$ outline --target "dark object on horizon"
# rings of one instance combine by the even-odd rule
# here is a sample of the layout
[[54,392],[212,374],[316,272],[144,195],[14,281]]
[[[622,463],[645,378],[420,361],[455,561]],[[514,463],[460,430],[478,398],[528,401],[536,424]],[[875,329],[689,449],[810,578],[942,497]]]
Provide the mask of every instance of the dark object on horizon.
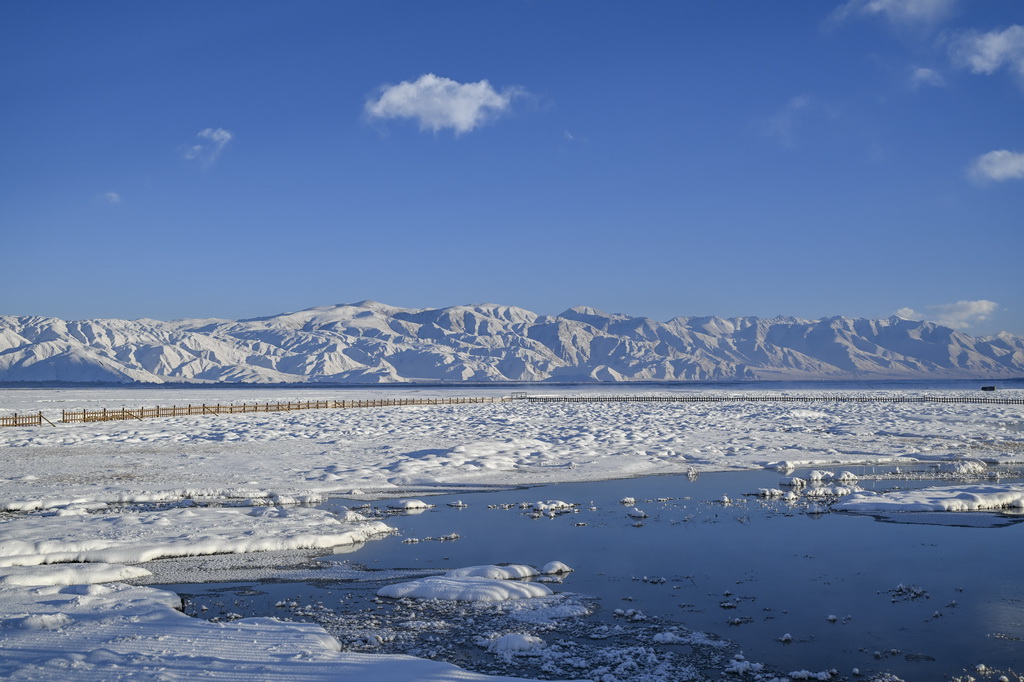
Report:
[[982,386],[981,389],[983,391],[995,391],[997,387],[993,386]]

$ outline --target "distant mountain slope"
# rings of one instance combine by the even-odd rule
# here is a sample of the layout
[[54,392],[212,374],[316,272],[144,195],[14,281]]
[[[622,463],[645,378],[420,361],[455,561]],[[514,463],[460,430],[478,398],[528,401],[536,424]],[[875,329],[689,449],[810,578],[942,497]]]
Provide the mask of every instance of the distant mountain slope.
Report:
[[1024,376],[1024,338],[1006,334],[975,338],[936,324],[893,317],[881,320],[830,318],[820,320],[698,317],[677,317],[665,323],[575,306],[557,316],[542,316],[520,308],[488,304],[432,309],[407,309],[366,301],[247,320],[104,320],[64,321],[56,318],[0,316],[0,381],[211,382],[267,383],[280,382],[378,383],[416,381],[586,381],[935,378],[1003,378]]

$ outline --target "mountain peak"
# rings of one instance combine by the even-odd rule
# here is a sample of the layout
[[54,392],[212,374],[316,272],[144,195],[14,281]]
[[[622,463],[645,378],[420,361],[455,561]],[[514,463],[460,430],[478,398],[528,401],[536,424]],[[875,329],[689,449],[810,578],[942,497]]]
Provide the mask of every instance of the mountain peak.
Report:
[[93,320],[68,322],[55,318],[0,316],[0,381],[91,380],[163,382],[306,382],[377,383],[383,381],[536,381],[564,379],[634,381],[715,381],[745,379],[1007,378],[1024,375],[1024,338],[1004,333],[980,340],[935,324],[893,317],[882,320],[772,318],[677,317],[665,323],[577,305],[552,318],[522,308],[486,303],[420,309],[402,308],[368,300],[320,307],[248,320]]

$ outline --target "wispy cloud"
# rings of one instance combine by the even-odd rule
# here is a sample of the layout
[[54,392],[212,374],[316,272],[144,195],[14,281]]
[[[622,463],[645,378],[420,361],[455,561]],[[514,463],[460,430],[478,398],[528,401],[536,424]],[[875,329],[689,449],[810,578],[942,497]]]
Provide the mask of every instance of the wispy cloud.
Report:
[[934,24],[948,16],[958,0],[849,0],[832,12],[831,21],[837,23],[859,16],[879,16],[898,24]]
[[978,157],[973,161],[968,170],[969,177],[980,182],[994,181],[998,182],[1016,179],[1024,179],[1024,153],[1014,152],[1006,150],[997,150],[989,152]]
[[930,68],[919,67],[913,69],[911,73],[910,80],[911,86],[916,89],[923,87],[943,87],[946,81],[940,73]]
[[905,307],[895,311],[895,315],[905,319],[912,320],[931,321],[941,325],[955,329],[965,329],[990,318],[993,313],[998,309],[998,304],[992,301],[984,300],[962,301],[925,307],[921,312]]
[[224,148],[233,138],[232,133],[222,128],[206,128],[195,135],[201,141],[185,148],[183,154],[185,159],[199,162],[206,167],[213,164],[219,157]]
[[383,86],[378,97],[368,99],[364,109],[370,118],[381,119],[405,118],[418,120],[420,130],[438,131],[449,127],[456,136],[471,131],[490,120],[509,111],[513,100],[525,92],[518,86],[509,87],[499,92],[486,80],[470,83],[460,83],[454,80],[428,73],[413,81],[404,81],[396,85]]
[[983,33],[975,31],[963,32],[955,36],[949,43],[953,61],[977,74],[991,75],[1005,66],[1016,74],[1024,85],[1024,26],[1014,25],[1002,30]]
[[120,194],[116,192],[108,192],[103,195],[103,200],[110,204],[114,204],[114,205],[122,203],[122,198]]
[[760,126],[763,133],[768,137],[788,147],[796,145],[797,132],[805,114],[814,101],[807,95],[800,95],[792,98],[778,111],[768,118],[762,121]]

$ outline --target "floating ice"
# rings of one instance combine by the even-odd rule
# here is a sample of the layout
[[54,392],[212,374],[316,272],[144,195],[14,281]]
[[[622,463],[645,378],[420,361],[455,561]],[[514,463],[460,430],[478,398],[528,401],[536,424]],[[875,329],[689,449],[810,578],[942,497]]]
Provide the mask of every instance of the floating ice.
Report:
[[543,512],[548,511],[569,511],[575,508],[577,505],[558,500],[550,500],[546,501],[538,501],[534,502],[532,507],[535,511],[539,511]]

